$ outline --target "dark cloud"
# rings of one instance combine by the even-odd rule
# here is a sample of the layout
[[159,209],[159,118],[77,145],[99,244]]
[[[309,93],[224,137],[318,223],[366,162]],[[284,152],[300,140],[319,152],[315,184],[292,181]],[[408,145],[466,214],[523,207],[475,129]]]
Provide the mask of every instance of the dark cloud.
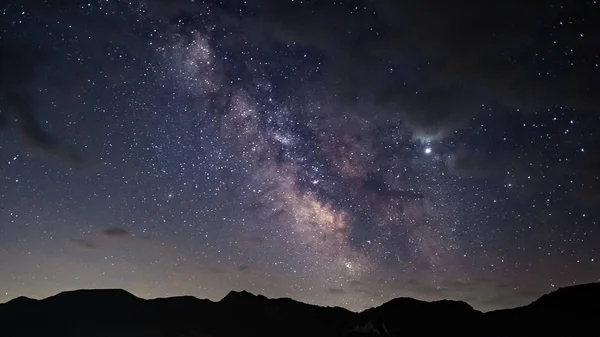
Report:
[[[148,43],[128,33],[125,27],[128,7],[133,8],[141,4],[136,2],[124,3],[117,1],[105,1],[100,5],[107,10],[122,13],[119,18],[90,11],[74,2],[60,1],[49,4],[32,0],[20,1],[23,11],[50,30],[56,25],[68,26],[73,33],[65,33],[62,40],[69,41],[72,37],[85,32],[87,38],[77,40],[77,48],[88,52],[92,56],[87,60],[92,67],[87,68],[69,60],[73,56],[65,51],[70,48],[56,48],[51,37],[41,39],[26,28],[14,30],[5,29],[0,50],[0,131],[14,124],[29,146],[58,158],[75,167],[80,167],[90,161],[89,153],[84,153],[74,145],[73,135],[65,133],[50,133],[44,125],[52,112],[47,100],[38,92],[43,88],[45,93],[51,95],[51,100],[66,109],[74,110],[78,96],[88,79],[101,68],[108,79],[116,79],[116,83],[123,78],[124,68],[120,66],[109,66],[105,63],[100,66],[98,56],[106,53],[107,48],[118,48],[134,59],[141,60],[147,58]],[[179,6],[181,10],[190,10],[182,1],[173,1],[171,6]],[[72,114],[85,113],[81,111],[71,111]],[[165,13],[164,6],[160,6],[161,13]],[[143,64],[134,62],[133,67]]]
[[250,244],[260,246],[265,244],[266,240],[265,238],[261,237],[251,237],[247,239]]
[[[550,37],[542,35],[544,29],[559,19],[547,3],[525,3],[518,1],[485,1],[465,0],[460,5],[440,0],[414,2],[406,1],[385,1],[344,4],[329,2],[293,3],[270,0],[256,2],[253,9],[256,15],[239,23],[241,29],[261,43],[281,43],[322,53],[327,88],[334,88],[331,94],[343,98],[346,102],[369,108],[365,109],[370,115],[378,114],[387,120],[399,117],[418,132],[430,135],[445,134],[464,124],[481,109],[482,104],[499,103],[508,106],[519,106],[524,112],[555,105],[564,105],[582,109],[596,109],[599,99],[595,94],[599,83],[593,81],[592,72],[583,66],[573,66],[545,77],[538,74],[546,71],[545,65],[562,61],[548,56],[543,61],[535,59],[534,48]],[[580,35],[566,31],[560,39],[582,54],[590,47],[577,40]]]
[[78,246],[84,248],[89,249],[93,249],[97,248],[97,245],[93,242],[89,240],[78,238],[72,238],[71,241],[72,242]]
[[344,294],[347,292],[343,289],[339,288],[329,288],[328,291],[329,294],[338,295]]
[[52,53],[46,48],[35,48],[15,41],[3,41],[0,51],[0,72],[2,76],[0,80],[0,130],[9,126],[11,121],[15,122],[21,134],[30,146],[66,160],[71,164],[80,165],[84,163],[83,155],[56,136],[51,134],[44,129],[37,111],[43,107],[36,107],[37,99],[32,92],[38,80],[37,76],[41,67],[48,65]]
[[459,150],[447,157],[447,164],[451,173],[463,177],[488,179],[491,178],[498,178],[502,181],[505,177],[510,176],[506,183],[510,183],[514,185],[525,181],[532,182],[532,177],[539,177],[539,168],[544,159],[538,154],[533,153],[525,156],[510,151],[500,152],[490,152],[478,149],[473,151],[467,151]]
[[[525,197],[552,191],[557,187],[547,181],[567,181],[571,184],[569,197],[587,205],[593,205],[598,199],[600,185],[597,178],[600,172],[600,156],[593,150],[597,143],[596,124],[597,116],[590,114],[580,114],[562,109],[550,112],[540,123],[539,116],[532,115],[515,118],[514,114],[507,114],[486,118],[473,130],[465,130],[463,136],[470,133],[480,137],[485,136],[485,141],[472,142],[468,145],[460,145],[450,151],[446,158],[446,164],[451,174],[495,183],[497,186],[518,187],[510,194],[519,193]],[[537,129],[533,132],[526,129],[525,125],[532,125]]]
[[130,232],[122,228],[118,227],[110,227],[112,228],[105,229],[103,232],[104,235],[112,237],[121,237],[130,236],[131,234]]

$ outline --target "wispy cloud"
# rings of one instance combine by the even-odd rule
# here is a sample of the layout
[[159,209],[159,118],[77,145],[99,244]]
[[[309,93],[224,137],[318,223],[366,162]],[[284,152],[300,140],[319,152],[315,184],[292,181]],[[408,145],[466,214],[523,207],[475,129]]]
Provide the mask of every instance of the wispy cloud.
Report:
[[121,237],[130,236],[131,234],[132,233],[120,227],[112,227],[104,230],[103,233],[104,235],[112,237]]

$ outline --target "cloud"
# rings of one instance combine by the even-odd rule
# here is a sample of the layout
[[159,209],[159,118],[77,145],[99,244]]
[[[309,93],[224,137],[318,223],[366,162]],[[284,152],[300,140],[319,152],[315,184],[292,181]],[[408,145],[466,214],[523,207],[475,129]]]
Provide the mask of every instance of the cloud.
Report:
[[246,265],[241,265],[237,266],[237,269],[241,272],[246,272],[250,270],[250,266]]
[[[489,116],[481,125],[473,130],[464,130],[459,136],[446,139],[460,145],[449,151],[445,157],[449,173],[463,177],[486,180],[499,186],[506,186],[506,192],[512,195],[520,195],[524,198],[543,193],[553,193],[554,186],[545,182],[554,180],[559,181],[565,180],[572,181],[569,194],[569,198],[591,205],[598,200],[600,184],[596,178],[600,169],[600,157],[593,149],[598,141],[595,129],[597,116],[558,109],[557,113],[550,113],[547,117],[548,123],[543,123],[537,127],[538,131],[532,133],[525,125],[538,125],[540,119],[539,115],[518,116],[514,113],[502,116],[498,115]],[[476,138],[486,137],[484,141],[463,141]],[[539,141],[545,136],[545,141]]]
[[264,237],[250,237],[249,239],[248,237],[248,242],[253,245],[260,246],[265,244],[266,240]]
[[79,238],[72,238],[71,241],[72,242],[78,246],[87,249],[94,249],[98,247],[93,241]]
[[111,237],[123,237],[130,236],[131,234],[131,232],[119,227],[110,227],[112,228],[105,229],[103,232],[104,235]]
[[0,71],[3,75],[0,81],[0,130],[4,129],[10,125],[10,121],[15,121],[19,131],[29,145],[46,153],[52,154],[74,165],[80,165],[84,163],[83,155],[56,136],[51,134],[44,129],[36,111],[39,107],[35,106],[38,101],[32,92],[38,80],[36,75],[40,68],[49,64],[52,53],[48,50],[36,48],[9,40],[4,42],[0,48]]
[[[20,5],[25,12],[37,22],[37,28],[5,29],[0,47],[0,119],[0,131],[13,125],[29,146],[46,154],[50,154],[72,166],[81,167],[89,162],[89,153],[84,153],[74,145],[78,141],[64,132],[50,132],[45,128],[46,121],[54,118],[46,118],[54,111],[49,101],[74,114],[85,114],[80,109],[88,109],[77,102],[82,99],[80,95],[87,85],[87,79],[97,75],[97,69],[101,68],[108,79],[119,81],[125,70],[123,66],[105,62],[96,56],[106,54],[106,48],[112,48],[116,46],[135,60],[143,59],[149,49],[148,41],[132,34],[122,34],[128,29],[129,21],[120,16],[106,15],[99,11],[89,11],[73,2],[61,1],[48,4],[33,0],[22,0]],[[87,66],[70,61],[72,55],[67,48],[57,48],[46,32],[55,28],[58,23],[69,27],[71,32],[65,32],[64,40],[68,40],[84,31],[88,38],[77,40],[77,49],[86,53],[90,57]],[[127,6],[135,12],[141,5],[138,1],[130,2],[123,7],[116,1],[104,1],[101,6],[108,11],[116,11],[128,15],[123,11]],[[188,10],[183,1],[173,1],[172,4],[179,4],[183,10]],[[131,65],[142,67],[143,63],[135,61]],[[40,93],[40,88],[44,88],[44,94]],[[161,6],[161,12],[166,13]]]
[[337,288],[329,288],[328,291],[329,294],[337,295],[341,295],[346,293],[347,292],[343,289]]
[[[385,121],[399,118],[418,133],[429,135],[444,135],[468,122],[481,108],[482,104],[498,103],[505,106],[518,106],[524,111],[560,105],[586,110],[595,109],[600,99],[594,93],[599,89],[590,70],[576,64],[565,71],[558,71],[550,76],[540,76],[546,63],[540,61],[532,66],[535,46],[541,43],[538,34],[548,22],[554,22],[555,15],[546,4],[528,3],[512,0],[501,2],[468,0],[459,5],[442,0],[420,1],[365,1],[348,15],[349,7],[328,1],[308,4],[266,0],[248,5],[256,15],[236,22],[247,35],[252,36],[257,43],[277,45],[285,44],[294,48],[320,54],[326,90],[330,91],[328,97],[343,98],[345,103],[360,107],[370,115],[377,114]],[[577,34],[559,36],[561,42],[581,51],[591,48]],[[510,25],[506,24],[506,17],[510,17]]]

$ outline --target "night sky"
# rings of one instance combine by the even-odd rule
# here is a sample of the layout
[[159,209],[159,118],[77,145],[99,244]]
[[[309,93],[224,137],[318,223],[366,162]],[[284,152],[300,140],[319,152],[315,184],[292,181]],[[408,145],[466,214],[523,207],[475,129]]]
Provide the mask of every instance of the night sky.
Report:
[[2,1],[0,19],[0,303],[22,295],[38,298],[77,288],[122,288],[144,298],[187,295],[218,300],[232,289],[361,310],[403,295],[426,300],[459,299],[481,310],[520,306],[560,286],[600,281],[600,115],[600,28],[600,5],[594,1],[357,1],[246,0],[200,1],[133,0],[61,1]]

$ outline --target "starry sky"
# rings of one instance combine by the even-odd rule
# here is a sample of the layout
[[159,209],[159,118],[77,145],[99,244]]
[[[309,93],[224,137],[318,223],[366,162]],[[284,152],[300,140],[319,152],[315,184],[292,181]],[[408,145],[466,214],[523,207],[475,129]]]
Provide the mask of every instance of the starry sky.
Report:
[[595,1],[377,1],[225,0],[219,1],[161,0],[33,1],[3,1],[0,10],[0,303],[22,295],[38,298],[77,288],[123,288],[146,299],[184,294],[217,300],[233,289],[360,311],[403,295],[431,301],[444,298],[466,301],[479,310],[520,306],[557,287],[600,280],[600,154],[599,145],[600,31],[597,27],[600,5]]

